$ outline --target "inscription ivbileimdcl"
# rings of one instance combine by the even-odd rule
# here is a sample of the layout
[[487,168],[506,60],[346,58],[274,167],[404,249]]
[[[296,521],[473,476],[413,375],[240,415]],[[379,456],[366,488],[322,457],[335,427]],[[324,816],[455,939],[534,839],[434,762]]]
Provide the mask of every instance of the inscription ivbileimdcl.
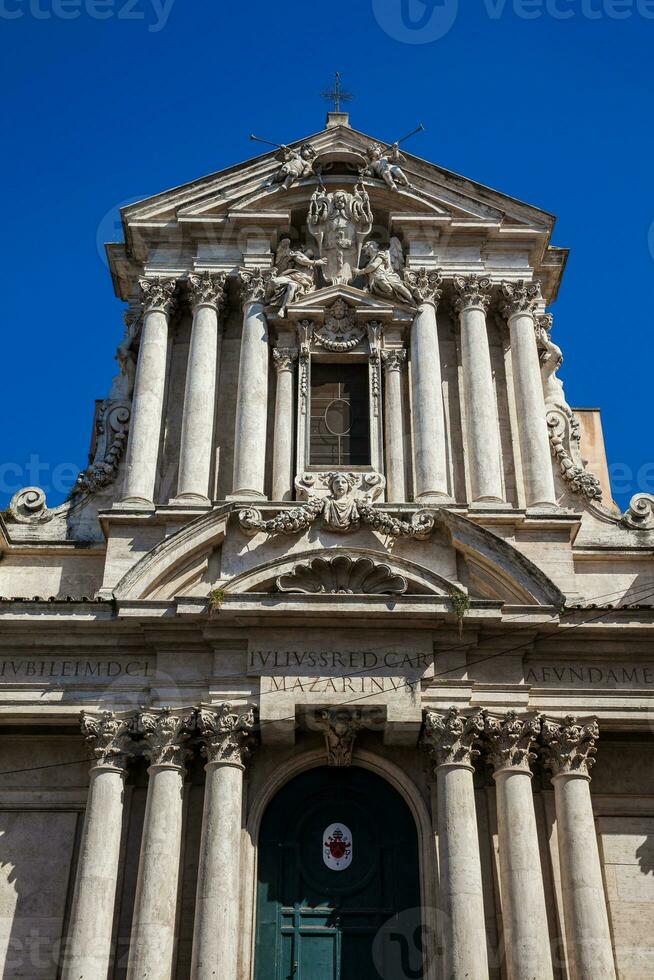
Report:
[[0,660],[0,684],[11,684],[27,682],[42,683],[64,682],[72,684],[86,682],[104,682],[118,679],[135,681],[150,678],[154,673],[154,662],[147,659],[126,659],[60,658],[44,657],[42,658],[4,658]]

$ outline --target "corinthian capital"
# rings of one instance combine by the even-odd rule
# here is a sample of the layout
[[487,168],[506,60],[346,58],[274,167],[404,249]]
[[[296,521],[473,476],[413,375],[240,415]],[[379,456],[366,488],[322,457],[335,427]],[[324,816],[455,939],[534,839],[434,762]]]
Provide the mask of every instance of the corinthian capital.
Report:
[[486,313],[490,305],[492,282],[489,277],[481,277],[476,274],[472,274],[468,277],[455,276],[453,281],[455,290],[457,294],[453,304],[456,311],[460,313],[467,309],[481,309]]
[[515,711],[510,711],[501,719],[494,719],[484,712],[485,734],[490,746],[489,758],[496,772],[505,769],[512,769],[530,772],[530,763],[537,758],[531,750],[532,744],[541,732],[541,717],[536,715],[521,719],[517,715]]
[[239,279],[241,290],[241,300],[243,305],[250,303],[264,303],[270,282],[273,275],[273,271],[269,269],[263,270],[258,267],[251,269],[241,269],[239,272]]
[[243,767],[256,745],[254,730],[256,721],[254,709],[251,705],[235,707],[228,703],[200,709],[198,715],[198,725],[204,745],[203,750],[208,762]]
[[112,712],[106,711],[96,714],[83,711],[80,714],[80,724],[86,743],[90,758],[96,766],[120,770],[124,770],[133,754],[131,750],[132,744],[131,730],[133,717],[119,717]]
[[323,711],[318,722],[318,726],[324,733],[328,764],[335,767],[347,767],[351,765],[355,739],[363,724],[361,711],[359,709],[338,708]]
[[138,729],[144,736],[145,747],[144,754],[152,766],[171,765],[169,766],[183,767],[191,752],[185,747],[195,720],[191,711],[175,711],[168,707],[140,712],[138,719]]
[[542,297],[541,290],[541,285],[539,281],[530,281],[520,280],[516,282],[502,282],[501,287],[501,292],[504,299],[503,311],[507,317],[520,313],[533,313],[537,308]]
[[452,707],[444,714],[434,711],[425,711],[425,724],[422,744],[436,768],[445,765],[452,765],[472,767],[473,761],[480,754],[475,745],[484,733],[485,728],[483,715],[479,712],[469,716],[462,716],[456,707]]
[[386,373],[401,371],[402,366],[406,359],[406,351],[403,349],[391,349],[382,351],[381,355],[384,368]]
[[294,362],[298,359],[298,353],[297,349],[291,348],[273,348],[273,358],[277,372],[280,373],[287,371],[292,370]]
[[226,273],[221,273],[214,275],[205,272],[199,275],[189,275],[188,280],[190,302],[193,313],[200,306],[212,306],[218,313],[225,304],[225,284],[227,277]]
[[142,295],[142,303],[144,313],[155,311],[159,311],[169,315],[173,306],[173,295],[175,291],[177,283],[176,279],[169,279],[157,277],[150,279],[142,278],[138,280]]
[[404,279],[418,305],[430,303],[436,306],[441,298],[443,277],[440,270],[428,270],[424,267],[417,270],[405,270]]
[[591,769],[595,763],[593,756],[596,752],[596,742],[599,737],[599,727],[595,718],[583,724],[579,724],[576,716],[567,716],[562,724],[548,721],[543,722],[542,735],[544,746],[545,765],[551,770],[553,775],[576,774],[588,777]]

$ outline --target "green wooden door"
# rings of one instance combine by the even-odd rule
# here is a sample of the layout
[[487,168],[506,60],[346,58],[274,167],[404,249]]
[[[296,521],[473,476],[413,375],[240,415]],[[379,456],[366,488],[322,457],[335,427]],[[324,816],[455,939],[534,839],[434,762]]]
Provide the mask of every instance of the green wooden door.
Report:
[[379,776],[358,767],[342,769],[320,767],[291,780],[272,801],[265,814],[259,840],[255,980],[421,980],[420,905],[417,833],[413,817],[399,794]]

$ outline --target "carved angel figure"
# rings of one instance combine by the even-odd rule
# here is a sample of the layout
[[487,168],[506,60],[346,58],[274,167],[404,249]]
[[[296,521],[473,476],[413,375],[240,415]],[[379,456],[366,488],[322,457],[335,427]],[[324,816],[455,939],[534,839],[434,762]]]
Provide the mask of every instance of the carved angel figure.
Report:
[[562,381],[558,378],[557,373],[563,362],[563,354],[560,347],[553,342],[550,335],[551,323],[551,316],[545,315],[536,318],[536,337],[541,359],[541,374],[546,406],[557,405],[568,408]]
[[410,290],[401,277],[402,259],[402,249],[398,239],[393,238],[388,249],[380,249],[379,245],[373,241],[367,242],[362,251],[362,255],[367,263],[364,267],[356,270],[357,274],[366,276],[368,292],[386,299],[414,304],[414,300]]
[[283,238],[279,245],[276,256],[275,267],[267,289],[266,302],[273,306],[279,306],[282,317],[287,306],[297,298],[311,292],[314,287],[314,269],[325,264],[325,259],[316,260],[311,249],[292,250],[290,238]]
[[279,183],[287,190],[297,181],[313,175],[313,168],[316,152],[310,144],[304,144],[299,151],[282,145],[275,156],[283,165],[272,174],[268,182],[269,186]]
[[358,184],[353,194],[341,189],[329,194],[323,187],[317,188],[312,197],[307,223],[310,233],[317,243],[320,256],[326,259],[325,278],[333,284],[349,284],[359,260],[362,243],[372,230],[373,218],[367,193],[362,184]]
[[398,190],[398,185],[405,187],[410,187],[410,182],[399,165],[404,159],[399,149],[398,143],[392,145],[390,154],[379,144],[370,144],[367,149],[368,163],[364,174],[382,179],[392,190]]

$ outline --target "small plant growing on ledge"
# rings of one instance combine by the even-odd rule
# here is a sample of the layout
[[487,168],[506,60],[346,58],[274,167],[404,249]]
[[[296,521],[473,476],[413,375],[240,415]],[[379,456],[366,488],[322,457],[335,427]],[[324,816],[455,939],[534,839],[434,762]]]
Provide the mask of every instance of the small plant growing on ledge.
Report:
[[463,622],[465,614],[470,608],[470,600],[469,596],[461,592],[452,590],[450,593],[450,597],[454,611],[457,617],[459,628],[459,633],[461,636],[463,629]]
[[219,611],[223,603],[225,596],[225,592],[224,588],[218,588],[209,592],[208,597],[210,614]]

